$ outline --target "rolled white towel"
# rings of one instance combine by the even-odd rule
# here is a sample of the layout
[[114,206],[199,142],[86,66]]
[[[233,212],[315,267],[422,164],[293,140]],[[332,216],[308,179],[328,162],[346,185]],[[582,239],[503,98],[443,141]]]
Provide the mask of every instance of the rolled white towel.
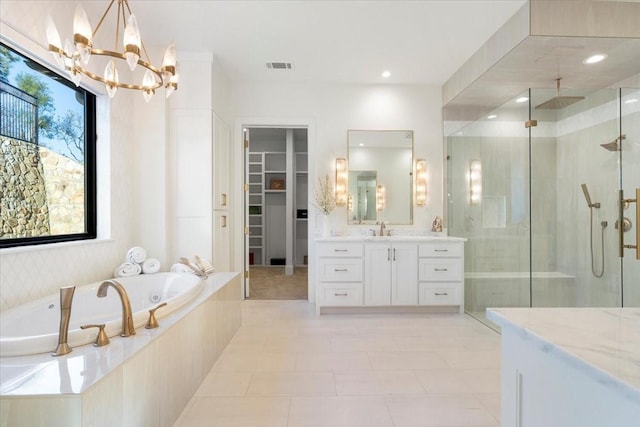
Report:
[[147,254],[145,249],[141,247],[132,247],[127,253],[126,257],[126,261],[133,263],[142,264],[145,260],[147,258]]
[[182,273],[194,273],[194,270],[187,266],[187,265],[180,263],[176,263],[171,266],[170,270],[171,272]]
[[143,271],[140,265],[136,263],[125,262],[118,266],[114,272],[114,277],[126,277],[138,275]]
[[145,274],[151,274],[159,272],[160,268],[160,261],[154,258],[147,258],[142,264],[142,272]]

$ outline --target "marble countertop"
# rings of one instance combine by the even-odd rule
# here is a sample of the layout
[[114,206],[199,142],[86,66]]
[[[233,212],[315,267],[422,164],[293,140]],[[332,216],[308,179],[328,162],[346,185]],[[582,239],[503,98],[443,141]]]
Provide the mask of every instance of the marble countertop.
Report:
[[435,235],[401,235],[381,236],[359,235],[340,235],[327,237],[317,238],[316,241],[321,242],[383,242],[387,241],[410,242],[463,242],[467,240],[464,238],[447,236],[433,234]]
[[640,404],[640,308],[501,308],[487,310],[487,317],[503,328],[512,328],[522,337],[530,340],[551,356],[560,358],[593,378],[600,383],[616,388],[620,392]]

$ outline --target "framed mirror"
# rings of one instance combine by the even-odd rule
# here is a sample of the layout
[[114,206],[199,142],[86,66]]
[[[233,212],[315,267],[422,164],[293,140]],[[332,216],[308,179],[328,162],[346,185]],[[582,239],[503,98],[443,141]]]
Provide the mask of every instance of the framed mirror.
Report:
[[382,221],[392,224],[412,224],[413,202],[413,130],[348,130],[348,186],[349,190],[347,207],[348,224],[373,224]]

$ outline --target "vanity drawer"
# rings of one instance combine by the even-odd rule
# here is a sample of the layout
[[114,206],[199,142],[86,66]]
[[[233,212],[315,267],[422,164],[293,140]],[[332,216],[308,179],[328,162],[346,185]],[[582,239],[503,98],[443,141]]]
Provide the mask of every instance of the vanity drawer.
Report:
[[363,245],[359,243],[333,243],[331,244],[324,244],[318,245],[317,249],[319,257],[362,257],[364,253]]
[[419,260],[419,271],[418,275],[419,281],[460,281],[462,276],[461,273],[461,259],[445,259],[423,258]]
[[461,284],[435,283],[419,283],[419,305],[457,305],[461,304],[460,291]]
[[358,306],[363,305],[363,297],[362,284],[338,283],[332,283],[330,284],[321,284],[323,305],[328,306]]
[[341,258],[320,258],[317,272],[320,281],[327,282],[340,282],[363,281],[363,262],[361,258],[350,259],[348,258],[343,259]]
[[419,257],[462,257],[463,253],[463,245],[458,243],[425,243],[419,245]]

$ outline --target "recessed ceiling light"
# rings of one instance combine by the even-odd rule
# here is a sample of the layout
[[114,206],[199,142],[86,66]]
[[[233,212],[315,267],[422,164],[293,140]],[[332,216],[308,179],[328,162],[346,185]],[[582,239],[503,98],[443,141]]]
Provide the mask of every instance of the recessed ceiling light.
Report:
[[487,115],[487,119],[493,119],[497,117],[497,115],[493,114],[488,116]]
[[629,99],[623,102],[626,104],[630,104],[638,102],[638,99],[636,98],[633,98]]
[[521,97],[516,100],[517,103],[522,103],[527,101],[530,99],[527,97]]
[[364,143],[359,143],[359,146],[364,146]]
[[381,75],[382,75],[383,78],[387,78],[390,77],[391,74],[390,71],[386,70],[384,71],[383,71]]
[[584,64],[594,64],[600,62],[608,57],[607,56],[606,54],[594,54],[583,61]]

